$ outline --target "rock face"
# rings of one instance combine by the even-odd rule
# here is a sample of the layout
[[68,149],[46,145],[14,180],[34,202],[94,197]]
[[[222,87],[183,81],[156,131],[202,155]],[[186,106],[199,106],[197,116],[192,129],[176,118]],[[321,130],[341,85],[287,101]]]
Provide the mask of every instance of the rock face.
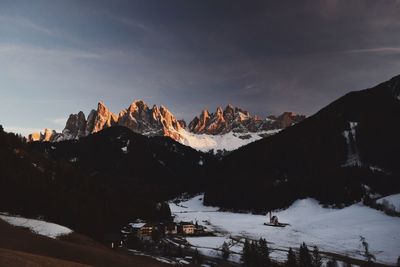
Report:
[[86,127],[85,134],[86,135],[100,131],[103,129],[110,127],[117,124],[118,122],[118,116],[114,114],[105,106],[103,102],[99,102],[98,105],[97,112],[96,110],[92,110],[89,115],[87,121]]
[[44,131],[44,133],[33,133],[28,136],[28,140],[29,142],[38,141],[46,142],[47,141],[51,142],[55,141],[59,134],[55,131],[47,128]]
[[190,122],[188,128],[190,132],[198,134],[203,134],[218,135],[225,134],[232,131],[241,133],[248,132],[252,132],[265,131],[285,128],[301,121],[306,117],[289,112],[286,112],[277,117],[271,116],[266,119],[261,119],[260,117],[251,115],[246,111],[239,108],[228,105],[223,111],[221,107],[217,108],[216,112],[210,114],[208,110],[203,110],[201,114]]
[[119,113],[118,121],[118,125],[124,126],[132,130],[132,131],[146,135],[153,136],[161,135],[162,136],[168,136],[176,140],[180,138],[178,133],[182,128],[181,124],[169,110],[163,106],[159,107],[155,105],[150,109],[142,100],[138,100],[133,102],[128,108],[124,110]]
[[86,119],[84,114],[82,111],[77,114],[71,114],[68,119],[65,127],[62,133],[67,139],[77,139],[81,137],[86,136],[86,126],[87,124]]
[[239,108],[229,105],[223,110],[219,106],[214,114],[205,109],[187,125],[184,120],[177,120],[175,116],[164,106],[157,106],[149,107],[143,100],[136,100],[129,107],[123,110],[117,115],[113,113],[101,102],[98,103],[97,110],[92,110],[86,118],[83,112],[76,114],[71,114],[68,119],[64,130],[60,133],[46,129],[44,133],[34,133],[29,136],[29,141],[55,141],[79,139],[88,135],[116,125],[124,126],[130,129],[134,132],[149,136],[168,136],[177,141],[185,143],[185,133],[215,135],[223,135],[231,132],[245,134],[285,128],[304,119],[304,116],[286,112],[277,117],[272,116],[265,119],[251,115],[246,111]]

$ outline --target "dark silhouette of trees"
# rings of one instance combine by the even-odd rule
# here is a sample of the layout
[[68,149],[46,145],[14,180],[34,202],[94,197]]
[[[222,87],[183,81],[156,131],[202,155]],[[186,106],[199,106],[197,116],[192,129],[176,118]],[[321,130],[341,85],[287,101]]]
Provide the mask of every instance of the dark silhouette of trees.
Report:
[[312,256],[312,266],[315,267],[321,267],[322,265],[322,258],[319,252],[319,250],[317,246],[316,245],[313,247]]
[[338,267],[337,261],[335,259],[331,259],[327,262],[326,267]]
[[308,267],[312,266],[312,258],[307,246],[303,241],[302,245],[300,245],[299,254],[299,267]]
[[297,260],[295,252],[291,249],[293,248],[289,248],[288,254],[287,256],[287,260],[285,264],[286,267],[295,267],[299,266],[297,264]]
[[244,244],[242,256],[242,260],[244,264],[245,265],[251,267],[267,267],[272,266],[271,261],[269,255],[269,249],[266,240],[262,238],[261,237],[259,241],[252,241],[251,243],[246,239]]
[[230,249],[228,243],[224,242],[222,245],[222,257],[225,261],[226,260],[229,258],[230,254]]

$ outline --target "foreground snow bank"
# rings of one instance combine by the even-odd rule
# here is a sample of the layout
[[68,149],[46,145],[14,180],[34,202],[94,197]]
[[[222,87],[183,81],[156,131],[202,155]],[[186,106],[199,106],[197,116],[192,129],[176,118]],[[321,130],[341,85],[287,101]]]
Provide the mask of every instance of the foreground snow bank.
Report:
[[382,204],[386,202],[388,204],[397,212],[400,212],[400,193],[398,194],[390,195],[379,199],[376,201],[378,204]]
[[20,227],[24,227],[28,228],[33,232],[40,235],[46,236],[52,238],[56,238],[60,236],[69,234],[73,232],[72,230],[66,227],[60,225],[39,220],[33,219],[29,219],[21,217],[10,216],[8,215],[0,214],[0,219],[1,219],[12,225]]
[[[203,196],[201,195],[187,201],[179,203],[170,203],[170,207],[176,221],[194,221],[210,223],[209,227],[220,233],[219,240],[207,237],[201,239],[191,238],[188,242],[205,248],[201,251],[206,252],[209,247],[220,248],[224,240],[221,236],[228,242],[231,238],[244,237],[252,239],[266,238],[274,252],[270,255],[278,261],[283,261],[287,254],[279,249],[286,250],[290,247],[297,248],[303,241],[310,245],[317,245],[321,251],[332,252],[356,258],[363,259],[360,243],[360,236],[364,236],[369,243],[371,252],[376,256],[378,262],[392,264],[396,262],[400,252],[400,218],[387,216],[383,212],[358,204],[341,209],[322,208],[315,199],[305,199],[296,201],[286,210],[275,212],[281,222],[289,223],[291,225],[285,228],[269,227],[262,224],[267,220],[267,216],[240,213],[220,212],[216,207],[205,207],[202,203]],[[234,251],[242,252],[235,244]]]

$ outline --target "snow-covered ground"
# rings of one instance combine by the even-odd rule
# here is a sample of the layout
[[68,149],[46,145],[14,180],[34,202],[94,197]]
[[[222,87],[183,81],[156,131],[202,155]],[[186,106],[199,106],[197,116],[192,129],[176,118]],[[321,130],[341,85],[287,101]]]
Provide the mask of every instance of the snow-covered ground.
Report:
[[377,200],[376,202],[380,204],[384,204],[382,203],[386,202],[393,207],[395,211],[400,212],[400,193],[398,194],[391,195],[384,197],[383,197]]
[[[237,133],[231,132],[221,135],[198,134],[194,134],[189,132],[185,130],[180,131],[179,133],[182,138],[180,141],[183,144],[191,147],[195,149],[200,151],[207,152],[213,149],[215,153],[219,150],[223,150],[230,151],[238,149],[240,147],[263,138],[264,135],[271,135],[275,134],[281,130],[273,130],[265,131],[254,133]],[[245,136],[247,138],[242,138]]]
[[[270,257],[280,260],[284,260],[287,253],[278,249],[298,248],[301,243],[305,242],[309,245],[317,245],[321,251],[333,252],[351,257],[363,259],[360,243],[360,236],[365,237],[370,246],[370,250],[376,257],[378,262],[394,264],[400,254],[400,218],[388,216],[381,212],[365,206],[357,204],[341,209],[322,208],[315,199],[305,199],[296,201],[287,209],[275,213],[281,222],[291,223],[286,228],[270,227],[263,225],[267,218],[266,216],[242,213],[222,212],[216,207],[207,207],[202,204],[203,195],[199,195],[189,200],[176,204],[170,202],[170,207],[176,221],[197,221],[202,224],[206,221],[210,223],[209,227],[219,232],[221,236],[213,237],[187,238],[191,244],[201,247],[200,251],[214,257],[218,252],[209,248],[220,248],[224,241],[232,243],[232,251],[241,252],[240,243],[236,243],[230,238],[237,239],[243,237],[254,239],[265,238],[273,250]],[[240,255],[232,255],[231,260],[240,260]]]
[[56,224],[34,219],[29,219],[21,217],[10,216],[5,213],[0,213],[0,219],[1,219],[12,225],[20,227],[24,227],[28,228],[33,232],[40,235],[46,236],[52,238],[56,238],[60,236],[69,234],[73,232],[72,230],[66,227]]

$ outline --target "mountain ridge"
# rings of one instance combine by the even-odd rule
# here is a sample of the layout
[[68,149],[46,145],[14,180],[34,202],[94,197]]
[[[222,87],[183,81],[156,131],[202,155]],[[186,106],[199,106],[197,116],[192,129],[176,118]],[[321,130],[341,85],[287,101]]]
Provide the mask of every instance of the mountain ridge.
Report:
[[220,107],[217,107],[216,111],[212,113],[205,109],[188,124],[183,120],[178,120],[172,112],[162,105],[158,106],[157,105],[149,106],[142,100],[135,100],[129,107],[120,111],[118,115],[113,113],[107,108],[103,102],[99,102],[96,110],[92,109],[87,117],[82,111],[76,114],[70,114],[65,126],[61,133],[46,128],[44,133],[33,133],[28,136],[28,141],[47,141],[54,142],[78,139],[100,131],[107,128],[115,126],[123,126],[128,128],[134,132],[148,136],[167,136],[183,144],[197,148],[195,143],[199,143],[201,139],[208,136],[207,142],[217,142],[217,136],[222,136],[231,133],[238,139],[250,139],[238,145],[243,145],[254,139],[258,139],[274,133],[278,130],[285,128],[301,121],[306,117],[303,115],[297,115],[291,112],[285,112],[279,116],[270,116],[264,119],[258,116],[253,116],[249,112],[237,107],[228,104],[224,110]]

